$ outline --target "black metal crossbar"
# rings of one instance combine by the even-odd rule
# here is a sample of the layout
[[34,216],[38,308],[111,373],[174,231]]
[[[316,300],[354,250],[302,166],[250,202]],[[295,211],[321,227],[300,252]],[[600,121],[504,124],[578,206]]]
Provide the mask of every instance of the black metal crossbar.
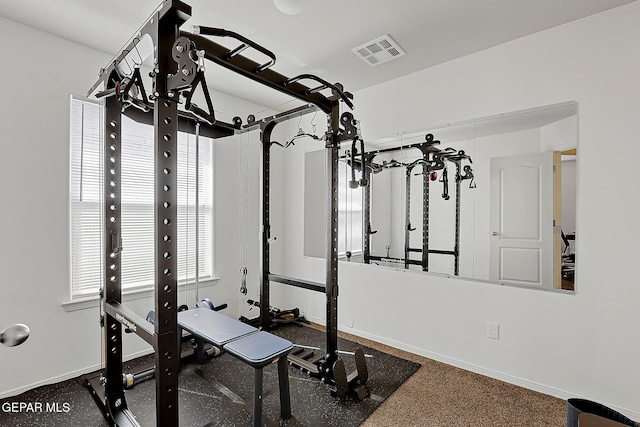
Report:
[[279,275],[269,274],[268,276],[268,280],[277,282],[296,287],[298,287],[324,293],[326,292],[326,286],[323,284],[315,282],[300,279],[296,279]]

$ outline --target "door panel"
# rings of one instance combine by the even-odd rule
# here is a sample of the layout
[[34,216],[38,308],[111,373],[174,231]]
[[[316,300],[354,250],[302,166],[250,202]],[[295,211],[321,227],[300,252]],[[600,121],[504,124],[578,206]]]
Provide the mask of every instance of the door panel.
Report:
[[553,152],[493,158],[490,162],[491,181],[490,186],[491,199],[490,218],[491,233],[490,244],[490,280],[505,283],[553,288]]
[[500,280],[524,282],[534,285],[539,285],[541,280],[541,272],[542,268],[541,263],[540,250],[536,248],[524,248],[502,247],[500,254]]
[[500,177],[502,209],[499,231],[502,239],[531,239],[540,240],[541,236],[540,223],[540,198],[532,195],[540,195],[540,171],[539,167],[527,165],[509,165],[501,170],[502,177]]

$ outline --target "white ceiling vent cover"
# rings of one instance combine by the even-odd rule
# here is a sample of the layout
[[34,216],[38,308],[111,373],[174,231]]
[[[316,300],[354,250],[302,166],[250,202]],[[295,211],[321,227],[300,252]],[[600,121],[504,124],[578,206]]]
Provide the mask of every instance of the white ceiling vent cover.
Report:
[[353,52],[371,66],[376,66],[380,64],[405,55],[406,53],[392,37],[387,34],[352,49]]

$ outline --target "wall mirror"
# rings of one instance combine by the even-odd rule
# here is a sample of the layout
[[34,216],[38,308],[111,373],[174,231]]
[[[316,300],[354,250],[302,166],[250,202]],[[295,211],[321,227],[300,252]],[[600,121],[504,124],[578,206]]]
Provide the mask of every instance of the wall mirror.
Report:
[[[341,150],[340,173],[340,202],[339,253],[343,261],[414,270],[511,285],[550,289],[574,290],[575,246],[577,131],[577,103],[568,102],[555,105],[504,114],[397,135],[385,139],[345,144]],[[325,155],[322,150],[305,152],[305,256],[324,257],[326,233],[318,224],[324,224],[324,217],[318,217],[324,208],[324,180],[316,178],[324,175]]]

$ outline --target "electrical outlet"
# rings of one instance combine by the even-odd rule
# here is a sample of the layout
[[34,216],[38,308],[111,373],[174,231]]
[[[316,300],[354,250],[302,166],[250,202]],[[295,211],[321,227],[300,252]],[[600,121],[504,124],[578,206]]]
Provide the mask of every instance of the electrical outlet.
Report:
[[487,325],[487,338],[498,340],[499,340],[499,332],[500,326],[498,323],[492,322],[488,322]]

